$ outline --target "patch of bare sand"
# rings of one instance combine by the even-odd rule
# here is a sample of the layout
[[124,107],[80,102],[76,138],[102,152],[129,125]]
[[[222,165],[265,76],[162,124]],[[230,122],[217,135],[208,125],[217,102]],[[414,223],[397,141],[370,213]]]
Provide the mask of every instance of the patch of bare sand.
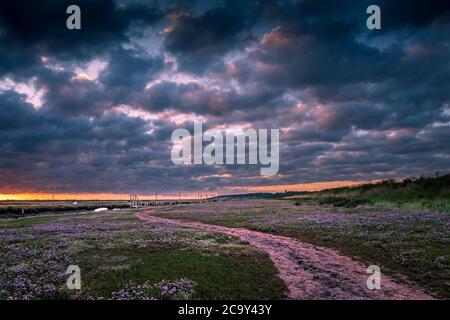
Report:
[[433,299],[421,290],[402,284],[397,283],[382,273],[380,290],[369,290],[366,285],[369,274],[365,273],[367,266],[358,261],[342,255],[331,249],[313,245],[291,238],[253,231],[241,228],[231,228],[207,224],[155,217],[151,215],[152,211],[144,211],[135,215],[140,219],[147,222],[165,223],[217,232],[239,237],[241,240],[249,242],[250,244],[267,252],[279,272],[280,278],[286,283],[288,297],[292,299],[383,299],[387,300],[420,299]]

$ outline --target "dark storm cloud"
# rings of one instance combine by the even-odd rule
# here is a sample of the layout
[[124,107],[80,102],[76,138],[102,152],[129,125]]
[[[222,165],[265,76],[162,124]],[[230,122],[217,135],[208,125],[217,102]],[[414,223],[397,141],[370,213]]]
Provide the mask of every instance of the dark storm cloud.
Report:
[[[68,117],[56,115],[44,109],[37,110],[32,106],[24,101],[24,97],[7,91],[0,96],[3,103],[1,104],[2,120],[1,127],[3,150],[17,151],[33,149],[37,149],[56,154],[67,153],[59,150],[51,150],[52,147],[64,147],[65,143],[75,142],[80,144],[76,150],[71,149],[70,152],[76,153],[82,151],[90,152],[101,151],[101,147],[107,146],[116,143],[118,151],[126,151],[130,148],[145,146],[147,142],[151,141],[151,137],[144,134],[148,129],[148,123],[142,119],[125,117],[116,113],[110,113],[97,117]],[[27,144],[27,148],[23,148],[22,144]],[[126,143],[120,143],[124,138]],[[18,143],[11,143],[13,141]]]
[[403,1],[397,0],[391,1],[388,0],[380,2],[386,14],[384,16],[385,24],[388,31],[396,28],[415,29],[426,27],[433,24],[440,24],[444,25],[450,23],[450,3],[445,0],[436,0],[431,2],[418,0],[408,1],[407,6]]
[[318,120],[322,128],[326,131],[336,131],[348,128],[353,126],[359,129],[371,129],[378,128],[384,118],[384,114],[383,110],[372,105],[362,105],[354,104],[356,105],[333,106],[328,108],[328,110],[324,112]]
[[[450,5],[446,2],[438,2],[439,11],[430,4],[417,4],[423,10],[422,17],[420,13],[411,14],[411,7],[415,6],[414,1],[404,12],[399,2],[379,2],[383,13],[388,12],[386,20],[398,13],[400,21],[391,28],[385,27],[378,33],[365,30],[365,16],[357,13],[365,12],[366,2],[352,6],[345,2],[335,2],[299,1],[286,12],[282,11],[285,18],[261,39],[260,44],[248,55],[235,61],[236,77],[242,82],[257,82],[298,91],[298,97],[308,104],[325,104],[324,109],[328,109],[325,130],[333,129],[332,123],[341,126],[369,128],[375,126],[389,127],[418,126],[449,118],[442,113],[448,101],[449,81],[445,79],[450,74],[449,35],[449,24],[445,23]],[[404,35],[406,29],[409,35]]]
[[36,117],[36,112],[29,112],[34,110],[23,101],[23,97],[18,94],[14,92],[5,92],[0,95],[1,106],[0,111],[0,128],[4,131],[19,130],[25,127],[32,127],[35,125]]
[[[27,50],[34,50],[38,52],[65,58],[81,59],[90,57],[94,54],[98,54],[114,45],[119,44],[128,40],[127,30],[134,24],[148,25],[159,19],[160,15],[156,9],[143,5],[129,4],[121,6],[110,0],[99,0],[95,1],[83,0],[72,1],[60,0],[54,0],[41,2],[22,0],[16,1],[2,1],[0,5],[0,27],[2,31],[2,45],[9,48]],[[74,4],[82,8],[82,29],[75,32],[69,32],[65,27],[68,15],[64,13],[67,7]]]
[[[437,170],[448,170],[450,123],[450,3],[446,1],[312,1],[176,1],[163,3],[134,1],[2,1],[0,5],[0,154],[1,191],[8,190],[79,192],[133,192],[142,193],[196,190],[217,190],[224,187],[355,179],[361,180],[425,174]],[[239,125],[281,129],[280,176],[261,179],[258,168],[250,166],[174,166],[170,160],[171,132],[180,126],[192,130],[192,116],[205,117],[205,127]],[[74,32],[67,30],[65,9],[70,4],[78,4],[82,11],[82,29]],[[369,31],[366,27],[366,9],[369,4],[378,4],[382,11],[382,30]],[[38,90],[42,90],[41,106],[33,105]]]
[[255,22],[255,14],[259,9],[256,1],[228,1],[217,7],[201,13],[193,12],[189,10],[182,10],[171,12],[167,15],[170,22],[169,26],[164,32],[164,45],[167,51],[175,56],[179,65],[180,69],[189,71],[203,73],[208,66],[222,59],[227,53],[236,48],[242,48],[246,44],[253,39],[249,29]]
[[[55,188],[69,192],[110,192],[110,186],[104,184],[107,178],[111,184],[121,173],[129,177],[128,182],[122,181],[123,185],[129,184],[125,191],[135,188],[141,171],[152,167],[151,162],[162,168],[167,167],[170,171],[170,150],[157,141],[154,136],[147,133],[154,126],[139,118],[131,118],[115,112],[98,117],[79,117],[73,118],[59,117],[43,110],[37,110],[22,99],[25,97],[9,92],[1,94],[0,113],[2,117],[0,135],[0,147],[2,151],[0,162],[2,171],[6,173],[12,170],[19,170],[20,176],[2,175],[2,182],[25,188],[37,189],[50,192]],[[100,183],[82,183],[83,179],[91,180],[100,179]],[[53,184],[42,184],[41,178],[50,180]],[[155,185],[156,181],[146,181],[149,186]],[[162,131],[164,126],[161,122],[157,131]],[[22,175],[25,181],[19,180]],[[156,169],[150,169],[153,174]]]
[[[89,64],[85,62],[74,65],[74,63],[63,63],[60,70],[55,70],[50,67],[44,67],[41,63],[36,74],[36,83],[38,87],[46,89],[44,109],[50,109],[54,112],[69,115],[81,115],[98,114],[111,109],[114,105],[130,103],[135,95],[142,92],[147,82],[153,79],[163,67],[162,57],[151,56],[139,49],[125,49],[117,48],[101,56],[101,60],[91,60],[98,64],[102,62],[105,66],[97,75],[98,79],[85,79],[83,74],[77,75],[74,67],[85,67]],[[58,62],[52,59],[51,63]]]
[[62,72],[58,73],[50,73],[45,79],[41,79],[43,84],[48,91],[45,97],[45,101],[46,103],[44,107],[49,109],[56,113],[59,113],[67,115],[75,115],[98,114],[112,107],[112,101],[106,97],[105,91],[97,84],[90,81],[80,80],[73,78],[73,74],[68,72]]
[[225,89],[199,84],[194,82],[177,84],[169,81],[162,81],[152,85],[136,97],[135,103],[143,109],[151,111],[160,111],[166,109],[174,109],[185,113],[193,112],[204,115],[214,115],[219,116],[229,114],[234,110],[244,110],[250,108],[255,108],[263,104],[266,107],[270,106],[271,100],[277,97],[279,90],[260,90],[256,92],[251,92],[239,93],[234,89]]
[[123,49],[118,49],[109,55],[109,63],[108,67],[100,76],[100,82],[109,88],[114,88],[121,87],[127,89],[131,87],[135,90],[143,90],[148,82],[153,79],[156,72],[162,69],[163,65],[163,61],[161,57],[154,57],[150,56],[141,50]]

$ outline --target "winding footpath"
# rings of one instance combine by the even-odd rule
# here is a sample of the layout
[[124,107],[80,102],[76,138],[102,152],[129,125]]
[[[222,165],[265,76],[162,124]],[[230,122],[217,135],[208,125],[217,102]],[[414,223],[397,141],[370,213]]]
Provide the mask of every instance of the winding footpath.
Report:
[[289,299],[387,299],[391,300],[414,299],[433,299],[428,295],[418,289],[394,282],[388,276],[381,275],[381,290],[368,290],[366,284],[367,279],[370,275],[366,273],[367,266],[358,261],[340,254],[332,249],[308,244],[292,238],[253,231],[241,228],[233,228],[179,220],[156,217],[151,215],[153,211],[145,211],[135,214],[140,220],[152,223],[164,223],[186,227],[206,230],[235,236],[268,253],[271,259],[278,270],[280,278],[286,283]]

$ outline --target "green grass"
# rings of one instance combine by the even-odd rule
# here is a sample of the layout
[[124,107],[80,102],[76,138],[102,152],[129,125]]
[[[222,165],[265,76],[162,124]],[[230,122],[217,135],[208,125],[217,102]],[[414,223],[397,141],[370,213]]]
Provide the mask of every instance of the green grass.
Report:
[[[318,203],[322,205],[327,204],[331,204],[336,207],[343,207],[352,208],[356,207],[360,205],[364,205],[373,204],[373,201],[369,199],[365,198],[355,197],[356,198],[334,197],[319,197],[317,200]],[[301,204],[301,201],[295,203],[298,205]]]
[[59,220],[61,219],[78,217],[90,215],[95,214],[92,212],[85,212],[87,213],[67,214],[57,214],[38,216],[25,217],[21,218],[0,220],[0,228],[21,228],[31,226],[37,224],[47,223]]
[[330,189],[297,197],[297,204],[312,202],[317,203],[322,205],[326,204],[338,207],[355,207],[361,205],[372,205],[376,207],[404,210],[426,210],[438,212],[450,212],[450,174],[439,175],[438,173],[430,177],[411,178],[400,180],[386,180],[374,183],[364,184],[359,186]]
[[[58,213],[32,216],[28,216],[19,218],[0,219],[0,228],[19,228],[31,226],[33,225],[47,223],[57,221],[63,219],[75,218],[80,217],[86,217],[98,215],[100,216],[106,213],[97,213],[91,210],[87,211],[74,213]],[[115,220],[126,221],[138,220],[135,216],[129,214],[140,210],[138,209],[124,209],[115,212],[118,215],[122,215],[115,218]],[[112,211],[109,211],[110,214]]]
[[192,299],[280,299],[285,298],[283,282],[276,276],[277,271],[265,254],[259,253],[248,255],[239,255],[221,256],[192,251],[171,250],[167,251],[130,250],[124,249],[117,251],[112,251],[97,252],[94,254],[103,256],[105,263],[113,254],[127,258],[119,263],[123,265],[129,265],[129,268],[98,273],[99,264],[81,265],[82,270],[87,270],[84,275],[87,284],[84,288],[84,295],[108,296],[112,292],[117,291],[122,284],[131,280],[137,283],[148,281],[152,283],[157,283],[164,279],[169,280],[176,280],[182,277],[186,277],[193,280],[197,283]]
[[21,215],[22,213],[27,214],[32,214],[56,212],[93,210],[100,207],[117,208],[129,208],[129,202],[124,200],[85,200],[77,201],[77,204],[73,204],[74,200],[28,200],[24,201],[14,200],[2,200],[0,203],[0,217],[4,214],[12,214]]

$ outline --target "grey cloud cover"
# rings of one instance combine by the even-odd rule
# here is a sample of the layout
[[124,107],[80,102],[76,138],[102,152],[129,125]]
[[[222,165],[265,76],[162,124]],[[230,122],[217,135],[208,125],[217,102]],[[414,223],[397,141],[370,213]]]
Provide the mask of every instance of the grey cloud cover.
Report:
[[[222,192],[223,188],[253,185],[288,184],[319,181],[376,179],[426,174],[439,170],[447,172],[450,152],[450,3],[446,1],[375,1],[382,8],[382,31],[368,31],[365,26],[365,8],[374,1],[272,1],[268,0],[232,1],[20,1],[1,1],[0,9],[0,192],[25,192],[32,191],[145,193],[207,190]],[[170,133],[177,127],[191,128],[194,118],[205,119],[205,127],[247,125],[259,128],[281,128],[280,175],[269,179],[260,177],[258,168],[247,166],[174,166],[170,159]],[[67,4],[78,4],[82,10],[82,31],[70,31],[65,28]],[[37,95],[42,105],[35,105]]]

